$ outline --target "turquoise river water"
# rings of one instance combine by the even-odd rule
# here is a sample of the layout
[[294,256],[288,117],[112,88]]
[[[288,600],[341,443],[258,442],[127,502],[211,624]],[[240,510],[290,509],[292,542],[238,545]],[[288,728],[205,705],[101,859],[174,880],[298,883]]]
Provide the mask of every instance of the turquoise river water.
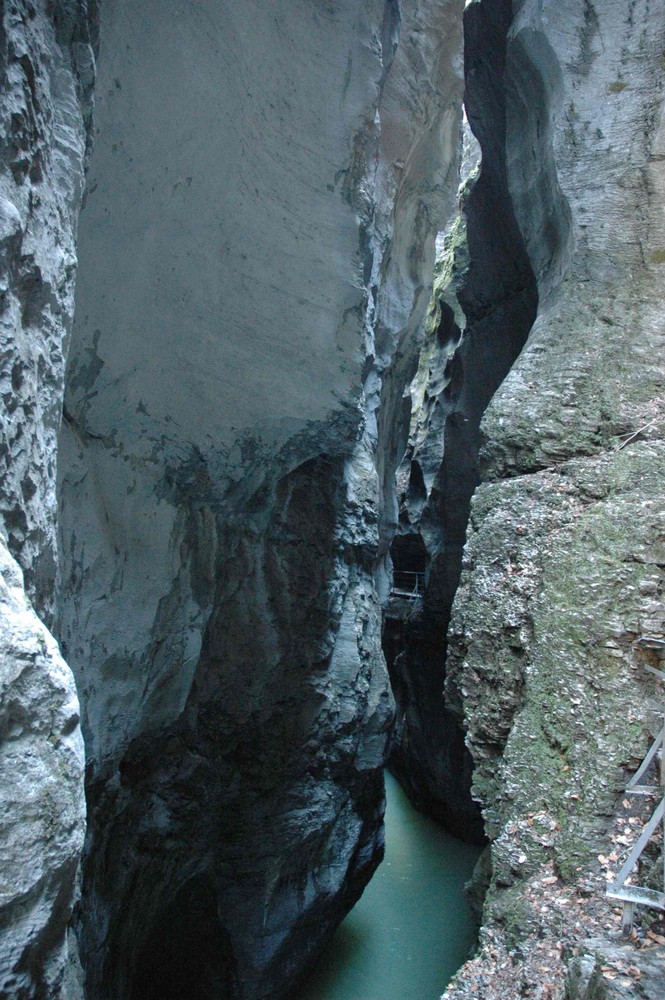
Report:
[[386,854],[383,862],[358,903],[341,925],[308,981],[298,994],[298,1000],[438,1000],[452,975],[466,959],[475,939],[475,929],[470,909],[463,892],[464,883],[469,879],[479,854],[479,848],[457,841],[431,820],[415,811],[395,779],[386,773]]

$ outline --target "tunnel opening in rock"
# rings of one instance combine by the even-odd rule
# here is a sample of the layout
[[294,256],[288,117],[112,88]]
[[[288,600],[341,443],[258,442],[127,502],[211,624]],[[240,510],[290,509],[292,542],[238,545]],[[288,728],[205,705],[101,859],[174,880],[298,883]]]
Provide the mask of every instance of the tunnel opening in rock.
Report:
[[416,597],[424,592],[426,584],[429,556],[425,543],[419,533],[397,534],[392,544],[390,551],[393,568],[393,580],[392,593],[396,595],[400,594],[411,597]]
[[234,997],[235,961],[229,935],[219,919],[217,901],[213,887],[205,877],[199,875],[181,887],[155,920],[145,939],[137,959],[128,1000],[230,1000]]
[[[421,465],[416,461],[410,462],[408,490],[409,500],[410,504],[417,504],[421,502],[425,502],[427,497],[427,490]],[[425,550],[425,562],[428,562],[428,555],[427,550],[423,543]],[[395,565],[395,556],[393,553],[393,565]]]

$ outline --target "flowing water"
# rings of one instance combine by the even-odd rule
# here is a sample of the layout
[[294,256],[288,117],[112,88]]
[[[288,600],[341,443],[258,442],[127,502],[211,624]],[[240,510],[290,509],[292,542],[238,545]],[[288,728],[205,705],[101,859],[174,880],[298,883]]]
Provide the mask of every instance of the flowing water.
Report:
[[463,893],[463,885],[470,877],[479,853],[479,848],[457,841],[431,820],[415,811],[395,779],[386,773],[386,852],[385,859],[358,903],[341,925],[308,981],[298,994],[298,1000],[438,1000],[452,975],[466,959],[475,939],[475,929],[470,908]]

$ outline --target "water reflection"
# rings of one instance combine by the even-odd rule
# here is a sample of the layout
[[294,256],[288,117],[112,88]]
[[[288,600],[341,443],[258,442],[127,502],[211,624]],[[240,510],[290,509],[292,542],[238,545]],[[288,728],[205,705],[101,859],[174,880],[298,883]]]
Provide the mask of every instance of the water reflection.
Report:
[[475,930],[470,909],[463,894],[463,885],[469,878],[479,853],[479,848],[460,842],[446,833],[432,821],[413,810],[397,782],[387,773],[386,857],[360,901],[339,928],[308,982],[298,993],[297,1000],[437,1000],[452,975],[466,958],[474,942]]

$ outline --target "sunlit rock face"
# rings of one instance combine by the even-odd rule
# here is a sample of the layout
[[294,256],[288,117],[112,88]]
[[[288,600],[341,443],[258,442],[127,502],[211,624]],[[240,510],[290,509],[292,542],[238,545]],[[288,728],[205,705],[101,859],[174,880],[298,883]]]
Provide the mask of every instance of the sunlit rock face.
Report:
[[0,415],[0,511],[8,536],[9,547],[24,571],[29,592],[43,616],[52,612],[55,570],[56,530],[56,440],[61,418],[66,346],[73,316],[76,266],[76,226],[84,183],[85,125],[90,120],[94,59],[90,36],[93,29],[85,4],[11,2],[3,6],[0,42],[0,140],[3,148],[0,169],[0,289],[2,296],[0,323],[0,354],[3,406]]
[[0,994],[6,998],[60,997],[67,959],[66,930],[74,900],[75,879],[84,835],[83,750],[74,682],[55,641],[35,612],[51,624],[56,564],[56,440],[62,406],[66,344],[71,325],[76,264],[75,233],[83,186],[86,128],[91,115],[94,21],[84,3],[6,2],[0,12],[0,346],[0,730]]
[[78,244],[81,260],[60,450],[61,546],[61,636],[81,693],[88,755],[89,830],[79,928],[89,996],[141,1000],[183,995],[253,998],[279,996],[301,973],[368,879],[382,854],[382,767],[393,708],[380,642],[380,611],[374,581],[394,518],[384,502],[397,447],[393,427],[375,416],[385,385],[398,406],[415,367],[434,256],[434,233],[445,225],[456,186],[461,69],[461,2],[222,3],[143,3],[109,0],[102,9],[96,138]]
[[72,909],[73,891],[84,836],[83,745],[79,724],[79,709],[71,674],[61,656],[56,643],[27,600],[20,569],[7,550],[3,538],[0,553],[0,726],[0,859],[2,863],[0,959],[0,991],[3,997],[60,997],[67,957],[66,930]]

